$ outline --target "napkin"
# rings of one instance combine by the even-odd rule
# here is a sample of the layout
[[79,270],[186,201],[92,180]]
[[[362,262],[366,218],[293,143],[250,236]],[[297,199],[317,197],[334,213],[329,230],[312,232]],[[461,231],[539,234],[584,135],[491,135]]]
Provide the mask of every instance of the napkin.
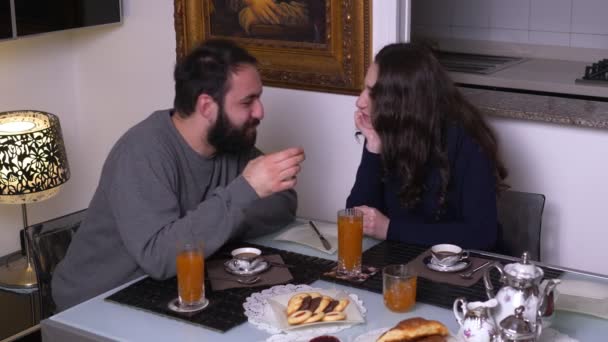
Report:
[[334,254],[337,250],[338,245],[337,230],[337,223],[314,222],[316,226],[322,235],[328,240],[331,245],[331,249],[329,250],[325,249],[319,237],[308,223],[297,225],[287,230],[274,239],[277,240],[287,241],[297,243],[308,246],[329,254]]
[[546,328],[544,329],[543,329],[539,339],[539,342],[578,342],[578,340],[571,337],[556,330],[552,328]]
[[556,290],[557,293],[555,303],[555,309],[560,310],[577,312],[587,314],[606,319],[608,319],[608,284],[584,280],[562,279]]
[[485,269],[491,265],[491,263],[482,269],[474,273],[471,279],[464,279],[458,275],[460,274],[472,270],[489,260],[475,257],[468,257],[472,264],[467,268],[457,272],[440,272],[431,270],[424,264],[423,259],[431,254],[430,249],[424,252],[408,263],[408,266],[412,267],[418,276],[437,282],[446,283],[459,286],[469,287],[475,284],[480,280],[484,273]]
[[[254,284],[241,284],[236,281],[240,276],[234,275],[225,271],[224,264],[227,259],[223,259],[221,260],[212,260],[207,263],[207,275],[211,284],[211,288],[215,291],[224,290],[234,288],[241,288],[265,286],[288,283],[294,279],[287,267],[271,266],[268,270],[257,275],[262,279]],[[284,262],[280,255],[264,255],[264,258],[268,261],[273,263],[284,264]]]

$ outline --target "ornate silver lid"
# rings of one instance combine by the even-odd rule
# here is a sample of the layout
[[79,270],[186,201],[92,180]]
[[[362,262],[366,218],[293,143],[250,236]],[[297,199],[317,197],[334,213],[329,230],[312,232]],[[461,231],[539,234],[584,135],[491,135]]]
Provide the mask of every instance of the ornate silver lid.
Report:
[[515,313],[503,319],[500,323],[500,329],[502,333],[504,338],[508,341],[534,341],[536,334],[534,327],[528,320],[524,319],[523,314],[524,310],[525,310],[524,306],[520,306],[515,309]]
[[522,255],[521,262],[519,262],[508,264],[504,267],[504,272],[511,278],[517,279],[521,281],[525,281],[534,282],[542,280],[544,274],[543,270],[535,265],[531,262],[529,260],[528,252],[524,252]]

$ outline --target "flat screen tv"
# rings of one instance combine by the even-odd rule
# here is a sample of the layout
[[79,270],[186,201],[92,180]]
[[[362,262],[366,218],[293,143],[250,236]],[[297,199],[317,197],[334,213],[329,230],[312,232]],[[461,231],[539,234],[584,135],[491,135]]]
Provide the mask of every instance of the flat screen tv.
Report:
[[10,1],[14,16],[14,29],[13,35],[16,37],[62,30],[108,24],[121,22],[122,16],[121,0],[12,0]]
[[5,39],[13,37],[11,14],[10,0],[0,0],[0,39]]

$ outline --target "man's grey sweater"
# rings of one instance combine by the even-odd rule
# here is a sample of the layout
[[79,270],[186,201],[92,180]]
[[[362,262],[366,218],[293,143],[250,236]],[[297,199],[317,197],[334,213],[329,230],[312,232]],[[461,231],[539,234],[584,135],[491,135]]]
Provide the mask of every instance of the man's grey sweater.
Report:
[[286,191],[261,199],[241,174],[248,161],[262,154],[255,148],[240,154],[221,154],[208,158],[199,155],[188,145],[172,123],[170,110],[163,110],[154,113],[131,129],[118,140],[106,159],[98,186],[84,220],[74,238],[63,261],[57,266],[52,279],[53,297],[60,311],[145,274],[157,279],[166,279],[176,274],[175,258],[177,242],[193,238],[204,242],[205,255],[212,254],[231,238],[242,238],[269,233],[294,220],[297,203],[295,191]]

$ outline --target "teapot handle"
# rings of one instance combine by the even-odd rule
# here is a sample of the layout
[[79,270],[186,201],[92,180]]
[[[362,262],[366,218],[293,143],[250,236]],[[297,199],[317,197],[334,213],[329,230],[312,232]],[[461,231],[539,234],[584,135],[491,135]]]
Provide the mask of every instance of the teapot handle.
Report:
[[539,312],[542,317],[549,316],[553,313],[554,309],[555,299],[555,295],[554,291],[557,286],[562,281],[558,279],[546,279],[541,283],[540,288],[540,295]]
[[484,271],[484,284],[486,289],[486,293],[488,297],[488,299],[492,299],[495,298],[495,294],[493,292],[494,287],[493,287],[490,276],[490,273],[493,268],[497,269],[500,274],[501,281],[503,279],[504,275],[503,268],[502,270],[502,265],[498,262],[494,262],[493,264]]
[[[464,321],[464,317],[466,316],[467,311],[466,304],[467,306],[467,301],[465,297],[460,297],[455,300],[455,301],[453,305],[453,312],[456,319],[459,325],[462,325]],[[459,309],[459,306],[462,310],[462,313]]]

